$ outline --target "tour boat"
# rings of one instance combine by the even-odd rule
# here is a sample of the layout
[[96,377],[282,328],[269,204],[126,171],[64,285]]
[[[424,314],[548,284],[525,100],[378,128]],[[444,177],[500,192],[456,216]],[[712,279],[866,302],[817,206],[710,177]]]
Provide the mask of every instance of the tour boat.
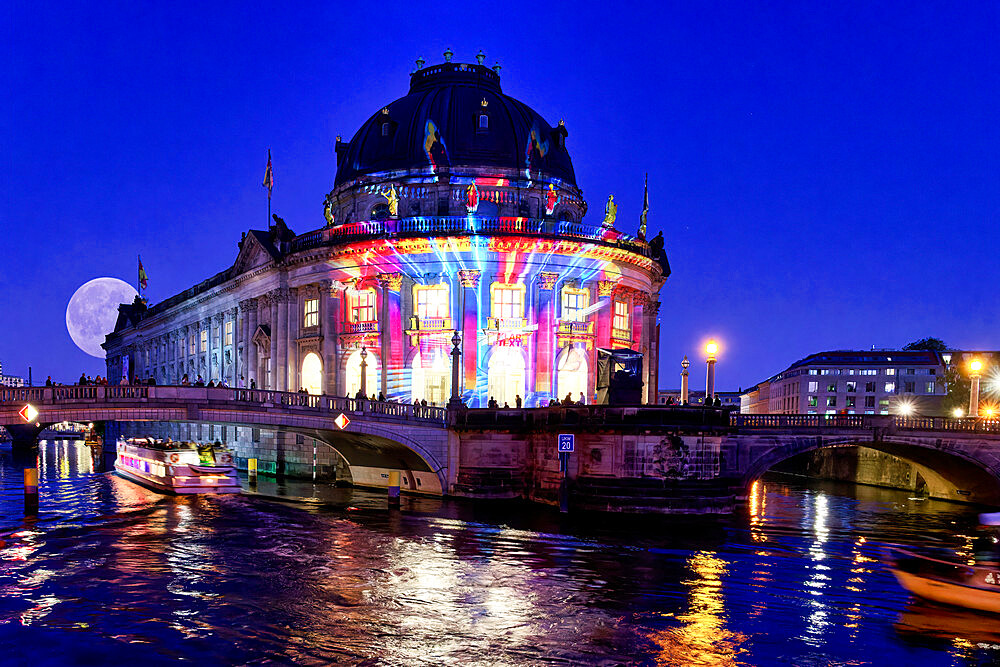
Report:
[[1000,562],[986,562],[975,565],[968,565],[940,560],[916,554],[899,548],[891,547],[886,550],[886,560],[900,584],[912,594],[932,602],[1000,614]]
[[176,494],[207,494],[240,493],[241,486],[233,461],[233,454],[223,447],[185,442],[164,441],[149,439],[118,440],[115,470],[120,476],[158,491]]

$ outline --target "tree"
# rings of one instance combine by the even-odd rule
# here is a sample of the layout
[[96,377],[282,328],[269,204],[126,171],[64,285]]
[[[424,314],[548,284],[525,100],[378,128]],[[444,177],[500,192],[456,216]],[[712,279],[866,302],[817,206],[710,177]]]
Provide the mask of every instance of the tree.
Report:
[[964,411],[968,409],[971,390],[971,380],[967,375],[963,374],[957,365],[950,365],[946,370],[943,379],[947,393],[942,402],[942,407],[948,417],[952,416],[953,411],[958,408]]
[[905,350],[924,350],[941,352],[948,349],[944,341],[938,338],[930,337],[923,338],[905,345],[902,349]]

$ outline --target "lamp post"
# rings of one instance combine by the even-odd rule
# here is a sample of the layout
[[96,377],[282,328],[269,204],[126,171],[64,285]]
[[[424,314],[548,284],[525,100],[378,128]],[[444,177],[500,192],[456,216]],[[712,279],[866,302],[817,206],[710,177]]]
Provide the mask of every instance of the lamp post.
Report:
[[688,404],[689,398],[689,370],[690,362],[685,354],[681,363],[682,368],[681,379],[680,402],[682,406]]
[[718,346],[714,340],[710,340],[706,345],[707,361],[706,393],[705,400],[706,407],[714,396],[715,390],[715,373],[716,355],[718,351]]
[[980,378],[983,367],[982,361],[978,359],[973,359],[969,365],[971,382],[970,393],[969,416],[975,418],[979,416],[979,411],[978,407],[979,397]]
[[368,354],[365,346],[363,345],[360,352],[361,361],[360,368],[361,377],[360,378],[360,392],[365,399],[367,399],[367,385],[366,387],[367,365],[366,358]]
[[449,408],[456,408],[462,405],[459,388],[459,375],[461,364],[460,358],[461,354],[460,346],[461,342],[461,336],[456,329],[451,339],[453,345],[453,349],[451,353],[452,359],[452,386],[451,397],[449,403]]

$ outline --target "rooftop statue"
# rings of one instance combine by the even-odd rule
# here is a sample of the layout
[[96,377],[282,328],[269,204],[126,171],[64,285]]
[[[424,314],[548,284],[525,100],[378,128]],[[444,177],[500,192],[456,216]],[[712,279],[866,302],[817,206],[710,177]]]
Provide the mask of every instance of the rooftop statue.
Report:
[[390,217],[398,217],[398,206],[400,199],[393,183],[388,192],[381,195],[387,199]]
[[613,227],[616,219],[617,211],[617,207],[613,199],[613,194],[608,197],[605,209],[605,216],[602,224],[606,227]]
[[328,227],[333,226],[334,222],[334,216],[332,210],[332,199],[328,196],[325,202],[324,209],[324,215]]

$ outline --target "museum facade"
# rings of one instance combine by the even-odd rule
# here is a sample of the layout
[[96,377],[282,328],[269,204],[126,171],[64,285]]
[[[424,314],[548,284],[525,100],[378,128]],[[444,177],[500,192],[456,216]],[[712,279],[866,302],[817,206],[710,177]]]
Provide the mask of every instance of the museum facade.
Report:
[[643,402],[656,403],[657,390],[659,290],[670,273],[660,236],[646,242],[644,213],[636,234],[621,231],[612,199],[590,216],[567,151],[568,130],[562,120],[553,127],[527,105],[502,93],[498,69],[449,61],[413,71],[408,94],[376,111],[347,144],[336,139],[337,176],[313,230],[297,235],[278,217],[269,229],[246,232],[232,267],[150,308],[140,302],[121,306],[117,325],[106,341],[108,377],[177,385],[185,375],[240,386],[338,395],[381,394],[390,399],[445,405],[452,395],[452,359],[460,362],[458,396],[470,407],[510,404],[547,405],[551,399],[607,400],[608,359],[628,358]]

